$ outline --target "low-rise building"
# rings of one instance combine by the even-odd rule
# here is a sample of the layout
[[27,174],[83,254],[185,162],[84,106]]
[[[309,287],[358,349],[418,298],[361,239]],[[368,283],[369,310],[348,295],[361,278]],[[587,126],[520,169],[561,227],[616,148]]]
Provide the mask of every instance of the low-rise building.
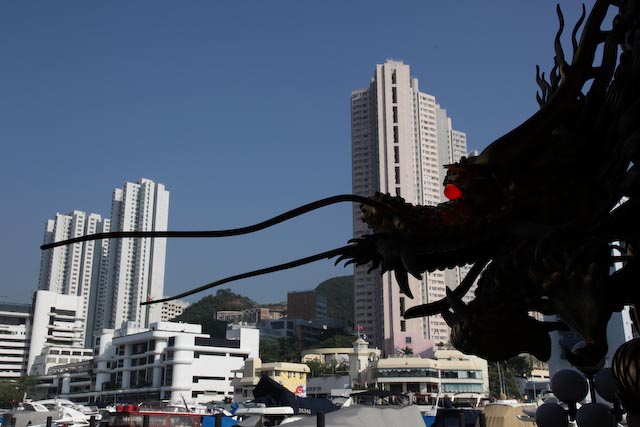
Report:
[[234,371],[235,376],[231,382],[234,389],[234,401],[238,402],[253,399],[252,391],[262,375],[266,375],[295,394],[302,397],[306,396],[307,379],[310,369],[306,364],[300,363],[280,362],[262,363],[261,358],[257,358],[247,360],[242,368]]
[[150,328],[141,328],[130,322],[118,330],[105,330],[96,340],[97,356],[86,363],[80,362],[52,367],[38,378],[38,389],[47,391],[48,397],[66,398],[78,402],[137,402],[147,400],[167,400],[173,402],[205,403],[222,400],[233,395],[233,388],[230,383],[233,376],[233,371],[241,368],[245,360],[257,357],[259,352],[259,332],[253,329],[239,329],[227,331],[227,339],[216,339],[202,333],[201,326],[185,323],[163,322],[152,323]]
[[288,292],[287,297],[287,310],[289,318],[296,318],[306,320],[323,319],[327,317],[327,298],[318,294],[315,290],[308,290],[306,291],[296,291]]
[[170,321],[183,313],[185,309],[189,306],[188,302],[180,300],[172,300],[168,301],[161,302],[161,321]]
[[395,357],[382,359],[372,362],[366,372],[367,385],[380,389],[398,393],[433,394],[437,394],[440,387],[440,380],[438,368],[436,360],[428,358],[414,357]]
[[245,324],[256,325],[264,321],[272,320],[272,317],[269,308],[257,307],[241,310],[221,310],[216,312],[216,319],[233,324]]
[[18,378],[26,372],[28,359],[31,317],[31,304],[4,303],[0,305],[0,379],[13,379]]
[[437,362],[437,368],[440,374],[441,393],[452,395],[462,393],[472,393],[488,395],[489,388],[488,367],[487,361],[476,356],[464,354],[458,350],[448,349],[439,349],[434,352],[434,357]]
[[321,319],[309,320],[289,318],[285,318],[277,320],[271,320],[262,322],[259,326],[262,337],[273,338],[290,338],[294,337],[303,341],[307,344],[312,343],[317,343],[321,341],[332,337],[338,334],[351,333],[350,329],[346,321],[334,319]]
[[455,395],[459,399],[463,393],[469,393],[475,396],[487,397],[489,391],[487,362],[479,357],[466,355],[456,350],[440,349],[435,351],[433,357],[410,356],[381,358],[379,349],[369,349],[367,342],[360,338],[354,342],[354,348],[327,348],[306,350],[302,356],[303,362],[316,361],[327,364],[349,362],[349,376],[328,380],[324,377],[313,377],[308,380],[308,393],[317,396],[342,395],[356,388],[375,388],[399,393],[412,394],[425,400],[433,400],[436,396]]
[[[34,295],[32,323],[27,368],[28,373],[36,375],[46,374],[41,366],[32,371],[37,358],[40,365],[48,363],[51,367],[54,362],[48,357],[51,353],[50,349],[56,349],[60,351],[70,352],[77,351],[84,352],[84,318],[82,312],[84,301],[82,297],[75,295],[67,295],[45,290],[37,290]],[[69,359],[61,363],[70,363]],[[73,355],[69,352],[68,356]]]

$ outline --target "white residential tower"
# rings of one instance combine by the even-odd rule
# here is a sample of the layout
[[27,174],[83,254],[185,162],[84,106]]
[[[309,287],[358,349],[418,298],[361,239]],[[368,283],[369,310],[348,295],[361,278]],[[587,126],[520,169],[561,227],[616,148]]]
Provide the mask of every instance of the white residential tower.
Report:
[[[83,319],[81,336],[83,345],[91,345],[92,339],[94,316],[97,310],[96,305],[96,293],[106,287],[106,275],[108,240],[89,241],[66,246],[60,246],[42,252],[38,289],[60,294],[80,297],[81,305],[78,309],[78,315]],[[66,214],[57,213],[55,219],[48,220],[45,225],[44,244],[65,240],[86,235],[109,231],[109,219],[103,219],[99,214],[82,212],[77,210]]]
[[[166,244],[166,238],[124,238],[112,239],[109,248],[109,261],[106,293],[98,295],[98,304],[100,316],[96,315],[95,330],[120,328],[128,321],[136,322],[141,327],[147,327],[150,322],[161,321],[161,305],[141,306],[140,303],[153,299],[159,299],[163,297]],[[137,183],[126,182],[123,187],[114,190],[112,199],[111,220],[111,231],[166,231],[168,222],[169,193],[162,184],[156,183],[148,179],[142,179]]]
[[[399,61],[388,60],[385,64],[377,65],[369,88],[353,91],[351,98],[352,147],[352,182],[354,194],[370,196],[377,192],[400,196],[412,204],[434,205],[443,201],[442,184],[444,173],[442,165],[454,162],[467,153],[465,134],[453,129],[445,110],[439,106],[433,96],[420,92],[417,79],[411,78],[409,66]],[[407,347],[418,353],[429,351],[434,343],[449,341],[449,329],[440,315],[422,319],[405,320],[402,315],[410,306],[432,302],[445,297],[445,287],[455,288],[460,281],[461,269],[425,274],[422,281],[408,277],[414,300],[401,295],[393,274],[366,273],[370,266],[355,267],[354,278],[355,321],[372,344],[383,348],[387,354],[393,354]],[[354,237],[369,233],[367,226],[361,222],[359,207],[354,206]]]

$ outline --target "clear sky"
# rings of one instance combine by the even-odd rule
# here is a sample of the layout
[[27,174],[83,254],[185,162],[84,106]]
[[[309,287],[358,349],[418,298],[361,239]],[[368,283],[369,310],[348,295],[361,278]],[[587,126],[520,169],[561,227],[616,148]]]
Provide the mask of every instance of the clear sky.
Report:
[[[164,184],[171,193],[169,224],[171,230],[232,228],[252,224],[315,199],[351,192],[349,102],[351,91],[368,86],[376,65],[391,57],[408,63],[423,92],[432,94],[453,120],[454,128],[467,133],[469,150],[480,149],[536,112],[535,64],[548,73],[553,59],[553,40],[558,26],[554,2],[522,0],[382,1],[365,0],[181,1],[27,1],[0,1],[0,280],[0,301],[28,302],[37,285],[44,222],[58,213],[81,210],[109,216],[112,189],[144,177]],[[351,236],[351,207],[345,204],[324,209],[254,235],[224,239],[168,241],[164,293],[172,295],[226,276],[277,264],[344,245]],[[328,261],[227,286],[260,302],[285,301],[287,291],[311,289],[326,278],[353,273],[351,268],[335,267]],[[565,33],[570,33],[581,6],[576,0],[560,0],[567,23]]]

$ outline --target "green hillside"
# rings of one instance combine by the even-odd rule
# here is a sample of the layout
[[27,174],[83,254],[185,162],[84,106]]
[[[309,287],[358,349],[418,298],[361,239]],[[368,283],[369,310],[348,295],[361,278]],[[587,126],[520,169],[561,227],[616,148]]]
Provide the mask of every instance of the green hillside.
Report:
[[354,320],[353,293],[353,275],[342,276],[329,279],[319,284],[315,289],[318,294],[327,298],[327,317],[347,321],[353,324]]

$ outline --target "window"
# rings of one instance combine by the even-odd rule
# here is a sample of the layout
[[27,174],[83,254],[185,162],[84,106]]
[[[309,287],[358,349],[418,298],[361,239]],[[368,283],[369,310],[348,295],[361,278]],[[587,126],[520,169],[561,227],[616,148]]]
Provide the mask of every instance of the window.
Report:
[[406,322],[405,320],[401,320],[400,323],[401,332],[405,332],[406,330]]

